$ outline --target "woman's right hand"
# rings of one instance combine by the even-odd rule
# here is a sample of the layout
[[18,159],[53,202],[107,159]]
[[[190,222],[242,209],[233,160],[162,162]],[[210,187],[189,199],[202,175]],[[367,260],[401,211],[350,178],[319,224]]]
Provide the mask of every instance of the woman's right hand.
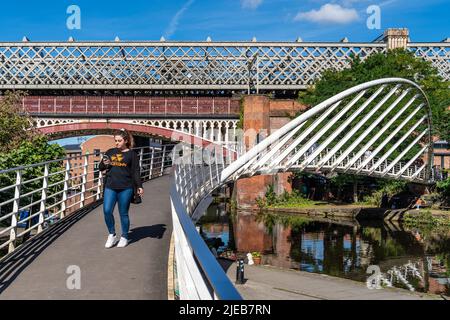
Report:
[[110,164],[110,160],[108,159],[103,159],[103,164],[107,166],[111,165]]

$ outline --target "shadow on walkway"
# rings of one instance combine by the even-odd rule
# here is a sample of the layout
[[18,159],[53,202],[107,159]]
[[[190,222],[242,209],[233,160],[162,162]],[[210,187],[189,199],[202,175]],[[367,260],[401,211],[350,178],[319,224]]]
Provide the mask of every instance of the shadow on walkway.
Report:
[[27,241],[18,249],[0,261],[0,294],[18,277],[25,268],[29,265],[48,247],[67,230],[89,213],[102,204],[102,200],[88,205],[82,209],[62,220],[58,223],[52,226],[39,235],[36,236]]
[[165,232],[167,228],[165,224],[156,224],[156,225],[140,227],[135,228],[129,231],[129,244],[131,244],[139,241],[146,238],[153,238],[162,239]]

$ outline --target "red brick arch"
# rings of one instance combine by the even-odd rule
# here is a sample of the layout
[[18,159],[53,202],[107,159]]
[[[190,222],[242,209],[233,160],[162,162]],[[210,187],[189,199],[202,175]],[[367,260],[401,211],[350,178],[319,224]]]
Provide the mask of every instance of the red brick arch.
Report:
[[50,139],[54,136],[58,135],[58,140],[61,134],[67,133],[67,134],[85,131],[104,131],[124,128],[130,132],[138,135],[140,134],[157,136],[174,141],[185,141],[200,146],[206,146],[212,142],[193,135],[164,128],[152,126],[126,123],[116,123],[94,122],[87,122],[85,123],[78,123],[54,125],[47,127],[39,128],[39,131],[46,135],[49,135]]

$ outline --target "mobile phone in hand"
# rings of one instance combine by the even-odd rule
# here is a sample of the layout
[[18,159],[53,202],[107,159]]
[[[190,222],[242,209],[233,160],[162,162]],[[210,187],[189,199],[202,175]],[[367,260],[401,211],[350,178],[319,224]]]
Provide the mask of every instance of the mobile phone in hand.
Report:
[[105,154],[105,156],[104,154],[102,160],[105,164],[105,162],[109,162],[110,161],[110,157],[109,156]]

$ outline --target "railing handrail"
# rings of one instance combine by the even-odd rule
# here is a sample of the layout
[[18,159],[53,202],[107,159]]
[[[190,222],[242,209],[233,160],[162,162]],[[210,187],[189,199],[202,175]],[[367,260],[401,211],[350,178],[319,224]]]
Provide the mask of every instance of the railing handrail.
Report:
[[214,257],[204,241],[199,234],[188,214],[181,204],[180,197],[173,184],[170,192],[173,205],[175,206],[175,213],[176,213],[187,240],[200,266],[213,290],[214,296],[222,300],[241,300],[242,298]]
[[[46,227],[47,223],[59,222],[72,212],[82,208],[93,201],[99,201],[103,195],[103,172],[99,170],[96,159],[90,160],[94,157],[99,158],[104,152],[90,153],[27,165],[0,171],[0,176],[11,172],[16,175],[9,178],[14,180],[0,189],[5,195],[0,202],[0,208],[7,209],[0,214],[0,222],[11,224],[6,228],[0,231],[0,235],[9,236],[9,240],[0,242],[0,249],[9,246],[9,253],[17,250],[16,241],[28,233],[33,237],[32,231],[36,230],[36,234],[41,233]],[[175,144],[167,144],[159,146],[147,146],[132,148],[138,153],[141,179],[146,181],[158,176],[163,176],[165,168],[172,166],[171,152]],[[44,170],[35,176],[24,178],[24,170],[40,167]],[[54,172],[50,171],[52,163],[57,163],[64,169]],[[71,161],[81,161],[81,165],[74,166],[70,165]],[[26,224],[25,230],[18,234],[19,228]],[[39,222],[33,222],[36,218]]]
[[[0,174],[5,174],[16,171],[21,170],[25,170],[31,168],[42,166],[63,161],[69,161],[75,159],[79,159],[83,157],[88,157],[92,156],[97,157],[101,154],[107,151],[105,150],[106,151],[101,151],[100,154],[94,153],[88,153],[76,155],[68,157],[61,158],[53,160],[50,160],[38,163],[21,166],[16,167],[7,169],[0,170]],[[148,148],[151,149],[155,149],[158,147],[145,146],[143,147],[135,147],[131,149],[135,151],[144,149]],[[165,145],[161,145],[162,147],[167,146],[174,146],[174,144],[169,144]]]

